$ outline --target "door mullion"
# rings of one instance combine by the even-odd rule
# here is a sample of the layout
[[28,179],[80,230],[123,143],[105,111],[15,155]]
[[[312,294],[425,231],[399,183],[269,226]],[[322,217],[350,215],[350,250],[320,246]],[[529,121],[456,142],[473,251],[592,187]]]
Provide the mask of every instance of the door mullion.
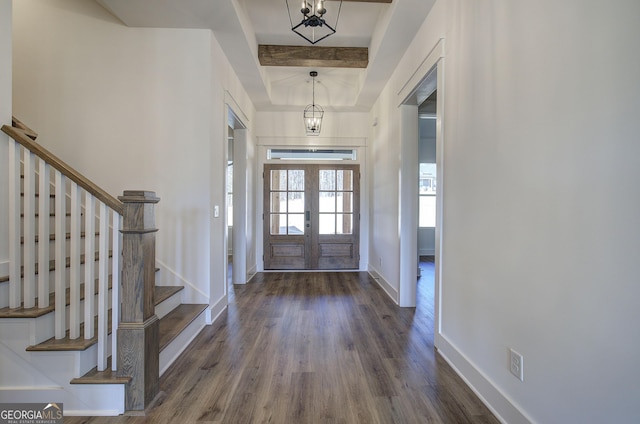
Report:
[[315,169],[316,167],[312,165],[305,165],[305,199],[306,209],[309,213],[309,221],[306,222],[305,231],[305,249],[308,254],[306,260],[306,265],[307,269],[317,269],[317,242],[316,238],[317,230],[317,201],[315,198],[315,194],[317,191],[317,176],[314,176],[317,171]]

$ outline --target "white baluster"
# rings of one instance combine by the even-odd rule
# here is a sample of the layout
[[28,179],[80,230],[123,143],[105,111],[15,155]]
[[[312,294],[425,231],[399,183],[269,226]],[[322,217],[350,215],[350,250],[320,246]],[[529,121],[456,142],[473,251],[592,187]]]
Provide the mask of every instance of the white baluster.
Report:
[[[70,299],[69,314],[70,312],[69,325],[69,336],[71,340],[80,337],[80,325],[82,316],[80,303],[81,295],[80,285],[81,275],[81,188],[75,182],[71,182],[71,196],[70,239],[70,275],[69,279]],[[85,257],[85,264],[94,259],[89,257]],[[84,325],[91,325],[93,322],[89,322]]]
[[[66,234],[65,217],[66,219],[66,195],[65,191],[66,179],[59,171],[55,171],[55,271],[54,275],[55,281],[55,338],[60,339],[65,338],[66,334],[66,254],[65,250]],[[39,272],[49,272],[49,265],[46,261],[40,267]]]
[[[84,338],[89,339],[93,338],[95,333],[93,322],[95,314],[95,260],[85,260],[85,276],[84,280],[85,284],[85,309],[84,307],[85,315]],[[95,258],[95,199],[90,193],[86,192],[85,203],[85,215],[84,219],[85,225],[85,258]]]
[[120,299],[119,295],[121,268],[121,235],[120,231],[121,223],[121,215],[115,211],[112,211],[112,267],[112,337],[111,341],[112,345],[112,370],[117,372],[117,331],[119,324],[119,319]]
[[9,291],[9,304],[10,308],[18,308],[21,304],[21,259],[20,228],[20,164],[21,148],[19,144],[12,140],[9,140],[9,177],[10,181],[9,188],[9,245],[10,265],[9,276],[10,280]]
[[108,335],[108,302],[109,298],[108,293],[108,285],[109,269],[108,265],[109,235],[109,218],[107,206],[100,201],[100,213],[99,246],[98,253],[99,257],[98,296],[98,344],[97,342],[98,356],[98,371],[104,371],[107,367],[108,345],[107,347]]
[[38,260],[39,264],[38,283],[38,308],[45,308],[49,306],[49,295],[50,291],[48,265],[50,254],[50,193],[50,166],[43,160],[39,160],[39,204],[38,208],[39,212],[38,227]]
[[24,150],[23,183],[23,252],[24,257],[23,262],[23,304],[24,308],[33,308],[35,305],[35,300],[36,294],[35,289],[36,285],[35,268],[35,195],[35,155],[26,149]]

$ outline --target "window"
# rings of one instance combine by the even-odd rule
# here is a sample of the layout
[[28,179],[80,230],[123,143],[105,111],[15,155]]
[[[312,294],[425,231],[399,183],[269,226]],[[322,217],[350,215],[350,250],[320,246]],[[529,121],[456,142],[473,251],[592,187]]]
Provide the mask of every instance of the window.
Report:
[[356,150],[352,149],[268,149],[267,154],[267,160],[312,160],[316,161],[325,160],[356,160]]
[[419,227],[436,227],[436,163],[420,163],[419,174]]

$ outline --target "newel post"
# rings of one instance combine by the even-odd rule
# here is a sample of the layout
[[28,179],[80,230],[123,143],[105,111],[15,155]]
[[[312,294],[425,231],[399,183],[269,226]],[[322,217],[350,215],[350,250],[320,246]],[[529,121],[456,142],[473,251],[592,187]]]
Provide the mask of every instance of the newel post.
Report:
[[118,198],[124,205],[122,228],[123,241],[121,308],[121,314],[118,332],[118,376],[128,376],[132,378],[126,389],[125,409],[129,411],[144,410],[159,392],[159,321],[155,314],[154,299],[155,271],[155,241],[157,229],[155,227],[155,205],[159,200],[152,191],[126,191]]

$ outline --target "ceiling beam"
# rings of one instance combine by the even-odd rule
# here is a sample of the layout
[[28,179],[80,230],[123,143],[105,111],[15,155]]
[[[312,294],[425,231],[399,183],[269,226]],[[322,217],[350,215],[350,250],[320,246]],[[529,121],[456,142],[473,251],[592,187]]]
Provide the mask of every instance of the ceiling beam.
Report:
[[287,66],[310,67],[364,68],[368,66],[368,49],[356,47],[335,47],[301,46],[259,45],[258,54],[259,61],[262,66]]

